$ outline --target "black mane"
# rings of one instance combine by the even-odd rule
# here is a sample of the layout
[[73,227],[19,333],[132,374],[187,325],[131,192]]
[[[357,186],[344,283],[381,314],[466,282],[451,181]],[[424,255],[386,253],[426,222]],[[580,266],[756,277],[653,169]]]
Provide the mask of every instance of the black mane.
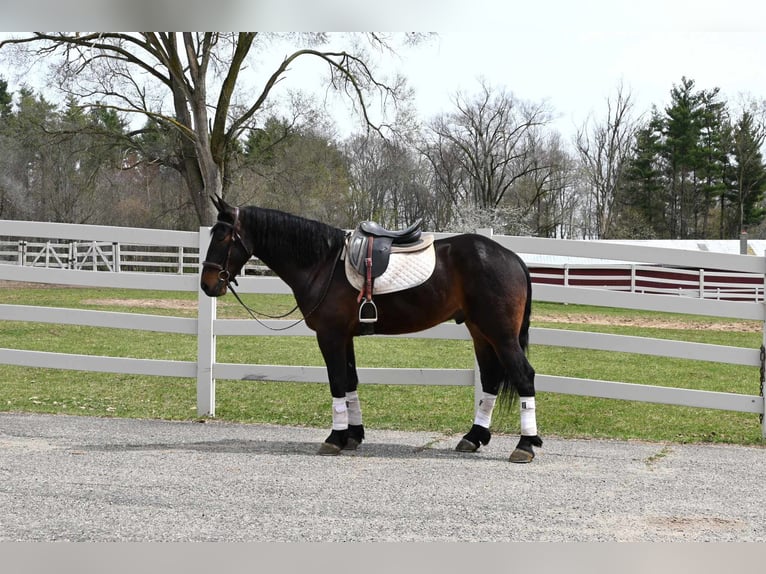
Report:
[[299,266],[309,265],[335,254],[342,247],[345,236],[344,230],[313,220],[272,209],[250,206],[242,208],[241,220],[247,235],[253,243],[255,256],[261,258],[288,258]]

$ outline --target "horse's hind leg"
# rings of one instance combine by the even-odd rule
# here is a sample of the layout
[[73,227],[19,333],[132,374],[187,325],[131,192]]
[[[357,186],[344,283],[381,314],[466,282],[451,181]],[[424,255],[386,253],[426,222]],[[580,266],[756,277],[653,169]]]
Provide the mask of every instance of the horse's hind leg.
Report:
[[[467,325],[473,336],[481,373],[482,386],[485,398],[492,399],[491,395],[509,393],[511,399],[517,395],[519,399],[521,430],[520,440],[508,461],[516,463],[527,463],[532,461],[535,455],[533,446],[542,446],[542,441],[538,435],[536,420],[534,376],[535,372],[522,349],[517,336],[498,336],[495,331],[487,328],[486,332],[496,336],[490,340],[476,324]],[[489,430],[484,431],[480,422],[480,404],[474,426],[465,437],[458,446],[458,450],[470,450],[470,443],[475,444],[477,450],[480,444],[476,439],[483,436],[489,439]]]
[[542,439],[538,436],[536,417],[534,380],[535,372],[517,341],[513,341],[502,346],[502,350],[498,352],[501,361],[506,367],[507,373],[514,385],[519,399],[521,436],[518,444],[510,456],[509,461],[516,463],[527,463],[532,461],[535,455],[533,446],[542,446]]
[[483,445],[489,444],[491,437],[490,428],[492,416],[499,387],[505,372],[491,344],[477,336],[474,340],[474,348],[479,366],[482,388],[482,397],[476,409],[473,426],[457,445],[456,450],[460,452],[475,452]]

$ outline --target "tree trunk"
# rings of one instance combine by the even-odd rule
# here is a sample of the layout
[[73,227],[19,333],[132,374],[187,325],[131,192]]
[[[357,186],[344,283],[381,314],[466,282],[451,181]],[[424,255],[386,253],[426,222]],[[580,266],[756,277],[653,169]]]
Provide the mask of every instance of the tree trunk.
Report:
[[208,121],[204,91],[196,90],[189,97],[182,82],[173,81],[174,105],[176,116],[180,124],[188,129],[183,131],[181,147],[183,156],[178,167],[188,188],[189,194],[201,225],[213,225],[217,213],[209,197],[215,195],[222,197],[222,184],[221,169],[214,161],[211,150],[207,127]]

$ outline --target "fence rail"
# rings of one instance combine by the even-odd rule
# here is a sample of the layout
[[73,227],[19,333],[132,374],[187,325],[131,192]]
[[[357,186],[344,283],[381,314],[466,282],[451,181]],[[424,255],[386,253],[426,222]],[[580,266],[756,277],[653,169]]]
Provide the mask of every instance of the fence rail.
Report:
[[[140,271],[164,273],[198,274],[199,249],[180,246],[147,245],[106,241],[75,241],[61,242],[21,240],[0,240],[0,264],[8,264],[59,269],[76,269],[103,270],[116,272],[127,271]],[[261,274],[267,269],[253,260],[246,267],[246,274]]]
[[[764,301],[764,279],[759,273],[730,272],[712,269],[666,268],[655,264],[643,265],[623,263],[609,264],[547,263],[528,263],[534,283],[595,288],[642,293],[664,294],[722,300]],[[146,245],[108,241],[76,241],[60,242],[19,240],[0,240],[0,263],[47,268],[158,272],[184,274],[198,274],[199,249],[180,246]],[[243,271],[247,275],[268,275],[270,270],[256,260],[250,260]]]
[[[243,379],[280,381],[327,382],[325,367],[217,363],[216,357],[216,336],[257,336],[274,334],[256,322],[216,318],[216,300],[203,295],[198,286],[199,254],[206,252],[210,229],[188,232],[43,223],[1,221],[0,236],[27,241],[32,227],[35,241],[53,239],[115,245],[163,246],[170,253],[197,254],[195,263],[184,262],[183,269],[194,268],[194,272],[168,273],[124,270],[122,264],[107,271],[37,265],[0,264],[0,279],[96,287],[198,292],[198,318],[188,318],[0,304],[0,320],[27,321],[155,331],[196,335],[198,343],[197,361],[173,361],[64,354],[0,348],[0,363],[26,366],[196,378],[198,414],[215,415],[215,379]],[[493,236],[495,240],[520,254],[538,254],[636,261],[635,265],[648,264],[684,274],[691,268],[758,277],[762,295],[766,270],[766,258],[715,253],[696,253],[685,250],[579,241]],[[570,283],[538,282],[533,289],[534,300],[757,320],[763,324],[766,317],[761,295],[761,300],[719,300],[707,298],[671,297],[662,293],[643,293],[638,289],[610,290],[575,284],[570,275]],[[764,415],[764,396],[714,392],[555,376],[539,373],[535,384],[540,391],[735,411]],[[644,354],[760,367],[760,350],[705,344],[564,330],[532,328],[531,344]],[[359,375],[364,384],[472,385],[479,389],[476,369],[361,369]],[[240,278],[241,293],[291,293],[279,278],[252,275]],[[466,327],[449,323],[404,337],[469,339]],[[313,334],[302,323],[280,334],[284,336],[304,336]],[[710,286],[714,273],[706,271],[697,274]],[[289,322],[272,320],[265,324],[281,327]],[[766,438],[766,423],[761,432]]]
[[533,282],[546,284],[598,288],[639,293],[654,293],[723,300],[764,301],[764,277],[757,273],[729,272],[707,269],[668,268],[655,265],[620,264],[604,265],[549,264],[549,265],[530,265]]

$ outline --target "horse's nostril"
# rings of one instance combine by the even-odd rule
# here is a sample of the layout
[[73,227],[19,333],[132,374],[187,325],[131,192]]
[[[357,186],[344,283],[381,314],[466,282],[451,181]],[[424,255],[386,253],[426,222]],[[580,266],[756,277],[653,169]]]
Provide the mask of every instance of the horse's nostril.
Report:
[[225,283],[219,282],[212,286],[208,283],[202,281],[200,284],[202,290],[207,296],[212,297],[218,297],[224,295],[226,291],[226,287]]

